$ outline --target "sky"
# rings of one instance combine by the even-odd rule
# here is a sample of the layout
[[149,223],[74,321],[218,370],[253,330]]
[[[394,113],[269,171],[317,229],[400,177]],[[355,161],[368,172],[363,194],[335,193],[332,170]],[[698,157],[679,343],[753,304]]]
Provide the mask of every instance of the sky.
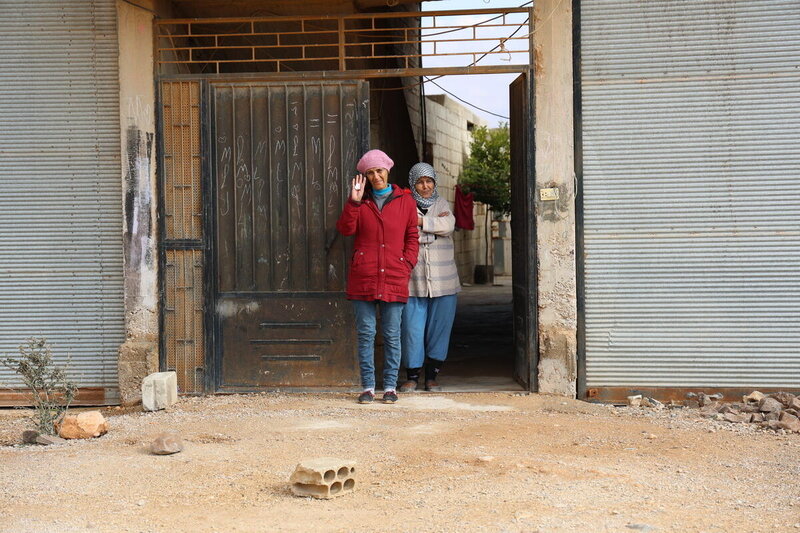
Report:
[[[484,109],[505,117],[509,116],[508,86],[519,74],[506,74],[455,76],[445,76],[435,80],[441,87],[468,102]],[[437,1],[422,2],[422,11],[434,11],[515,7],[525,4],[525,0],[441,0]],[[477,33],[479,37],[492,38],[496,37],[497,41],[484,41],[472,43],[453,43],[437,45],[437,52],[486,51],[500,44],[500,38],[508,36],[514,30],[510,28],[495,29],[486,28]],[[473,59],[462,56],[445,57],[424,58],[422,63],[425,67],[469,64]],[[512,59],[512,63],[527,63],[527,55],[518,54],[512,57],[505,55],[492,55],[480,61],[479,65],[503,64],[504,60]],[[437,18],[437,25],[469,25],[485,20],[487,15],[473,18],[461,17],[450,19]],[[466,106],[487,121],[489,126],[493,127],[507,119],[497,117],[471,107]],[[442,89],[430,83],[425,83],[425,91],[427,95],[444,93]],[[525,15],[515,15],[514,19],[509,18],[507,22],[518,24],[525,20]],[[508,50],[519,49],[522,43],[508,43]],[[467,38],[467,34],[450,33],[449,38]],[[525,25],[517,35],[523,35],[523,31],[528,32]],[[423,20],[423,25],[430,25],[430,19]]]

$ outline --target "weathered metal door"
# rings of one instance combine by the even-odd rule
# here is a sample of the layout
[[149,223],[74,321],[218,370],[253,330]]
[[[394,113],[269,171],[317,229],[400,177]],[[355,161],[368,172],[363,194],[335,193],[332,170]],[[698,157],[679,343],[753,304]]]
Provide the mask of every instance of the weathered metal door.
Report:
[[347,195],[347,185],[359,156],[368,146],[368,85],[362,81],[313,83],[214,83],[210,84],[212,157],[215,197],[215,302],[219,388],[231,390],[270,387],[325,387],[348,386],[356,383],[355,336],[350,306],[344,297],[348,253],[346,240],[336,234],[335,224]]
[[536,390],[537,346],[536,258],[536,240],[534,204],[534,150],[532,145],[533,135],[533,96],[532,77],[523,72],[510,86],[511,189],[512,193],[512,263],[515,357],[514,377],[529,390]]

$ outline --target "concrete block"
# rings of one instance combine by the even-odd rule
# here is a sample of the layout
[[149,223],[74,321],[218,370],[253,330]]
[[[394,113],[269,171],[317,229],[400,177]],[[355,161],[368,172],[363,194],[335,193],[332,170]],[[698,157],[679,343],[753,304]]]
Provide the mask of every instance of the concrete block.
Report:
[[330,499],[353,491],[355,487],[355,462],[351,460],[345,460],[327,457],[305,460],[299,463],[290,478],[291,490],[295,495],[320,499]]
[[176,372],[160,372],[151,374],[144,378],[142,385],[142,403],[144,411],[155,411],[163,409],[173,404],[177,401],[177,379]]

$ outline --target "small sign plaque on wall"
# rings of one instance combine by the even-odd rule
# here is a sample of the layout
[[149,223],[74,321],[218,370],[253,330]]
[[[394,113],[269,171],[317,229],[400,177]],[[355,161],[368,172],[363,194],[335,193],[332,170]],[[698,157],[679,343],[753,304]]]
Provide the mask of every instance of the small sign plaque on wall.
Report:
[[540,201],[546,201],[557,200],[559,197],[559,188],[541,188],[540,191]]

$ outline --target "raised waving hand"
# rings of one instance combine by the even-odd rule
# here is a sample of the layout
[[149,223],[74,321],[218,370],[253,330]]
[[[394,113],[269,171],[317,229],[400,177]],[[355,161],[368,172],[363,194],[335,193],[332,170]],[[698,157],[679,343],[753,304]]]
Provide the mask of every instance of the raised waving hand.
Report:
[[351,185],[350,199],[356,202],[360,202],[364,194],[366,182],[366,178],[361,174],[357,174],[352,180]]

